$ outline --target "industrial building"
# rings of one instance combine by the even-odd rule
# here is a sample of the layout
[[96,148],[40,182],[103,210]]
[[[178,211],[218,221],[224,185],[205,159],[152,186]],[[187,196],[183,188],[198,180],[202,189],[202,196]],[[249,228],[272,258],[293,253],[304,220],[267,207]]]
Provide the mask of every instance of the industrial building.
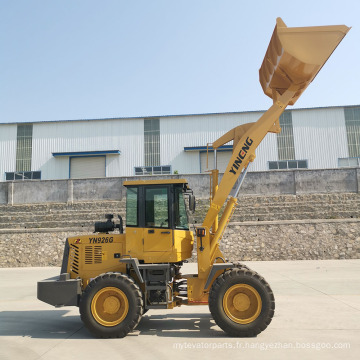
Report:
[[[77,178],[93,178],[159,174],[192,174],[205,172],[207,168],[207,146],[233,127],[246,123],[255,121],[264,113],[262,111],[211,114],[83,120],[37,122],[31,123],[0,123],[0,181],[25,180],[47,180]],[[281,169],[318,169],[348,167],[355,167],[359,165],[360,149],[360,105],[286,110],[279,120],[282,130],[281,134],[268,134],[256,152],[256,158],[249,171],[265,171]],[[231,142],[220,148],[217,154],[219,171],[224,172],[232,150]],[[208,167],[213,168],[213,151],[209,146]]]

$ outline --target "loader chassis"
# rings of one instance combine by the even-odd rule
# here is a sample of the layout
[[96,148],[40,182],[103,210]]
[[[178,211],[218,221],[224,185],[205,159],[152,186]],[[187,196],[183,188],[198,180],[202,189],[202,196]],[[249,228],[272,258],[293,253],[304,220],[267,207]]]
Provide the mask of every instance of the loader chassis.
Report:
[[[88,329],[97,337],[124,337],[136,327],[144,313],[149,309],[169,309],[183,305],[208,305],[216,324],[231,336],[256,336],[270,324],[275,311],[275,299],[270,286],[262,276],[238,262],[228,262],[218,247],[238,201],[237,196],[249,165],[255,158],[255,150],[268,133],[277,133],[281,131],[278,119],[288,105],[294,104],[317,74],[349,29],[345,25],[320,27],[288,28],[279,17],[260,70],[260,82],[265,94],[272,98],[274,104],[254,123],[242,124],[227,132],[212,144],[214,150],[233,140],[233,154],[219,184],[216,166],[210,172],[210,205],[202,225],[195,228],[196,241],[197,273],[184,275],[181,271],[183,263],[191,258],[194,245],[194,232],[189,228],[188,211],[194,209],[194,197],[185,179],[125,181],[124,185],[127,191],[126,214],[126,229],[124,233],[122,217],[119,224],[112,221],[113,215],[106,215],[107,221],[94,223],[96,234],[67,238],[60,277],[38,282],[38,299],[55,306],[79,306],[81,318]],[[184,200],[189,199],[187,208]],[[222,217],[218,218],[222,208]]]

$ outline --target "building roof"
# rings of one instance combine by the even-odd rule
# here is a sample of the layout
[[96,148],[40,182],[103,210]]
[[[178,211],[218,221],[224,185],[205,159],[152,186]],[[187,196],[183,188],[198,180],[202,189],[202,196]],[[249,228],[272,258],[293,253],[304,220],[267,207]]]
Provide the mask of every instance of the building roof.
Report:
[[[125,117],[98,118],[90,119],[83,119],[51,120],[30,122],[22,121],[23,122],[0,123],[0,125],[10,125],[32,123],[30,124],[47,123],[74,122],[87,121],[102,121],[111,120],[134,119],[163,118],[183,117],[192,116],[201,116],[222,115],[235,114],[258,113],[263,113],[267,110],[252,110],[250,111],[238,111],[215,113],[209,113],[189,114],[167,115],[147,116]],[[344,105],[340,106],[324,106],[320,107],[300,108],[287,108],[285,111],[315,110],[320,109],[338,108],[359,107],[360,105]]]

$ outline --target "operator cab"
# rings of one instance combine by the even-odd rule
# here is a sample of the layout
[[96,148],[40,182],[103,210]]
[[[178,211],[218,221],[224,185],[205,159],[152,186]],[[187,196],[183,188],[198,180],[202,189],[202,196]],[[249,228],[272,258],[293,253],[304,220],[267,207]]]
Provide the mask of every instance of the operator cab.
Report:
[[150,180],[126,181],[123,185],[127,188],[126,205],[126,235],[127,249],[131,249],[128,255],[149,262],[157,263],[170,256],[174,262],[184,260],[191,255],[193,241],[193,237],[189,227],[188,211],[184,199],[184,195],[189,196],[189,209],[194,210],[195,204],[194,197],[185,179],[172,179],[170,180]]
[[194,197],[185,179],[177,180],[162,180],[148,181],[144,180],[134,181],[127,181],[123,183],[127,190],[126,215],[127,213],[126,226],[129,227],[163,228],[174,229],[189,230],[188,217],[188,213],[184,199],[184,194],[189,196],[189,210],[193,211],[195,207]]

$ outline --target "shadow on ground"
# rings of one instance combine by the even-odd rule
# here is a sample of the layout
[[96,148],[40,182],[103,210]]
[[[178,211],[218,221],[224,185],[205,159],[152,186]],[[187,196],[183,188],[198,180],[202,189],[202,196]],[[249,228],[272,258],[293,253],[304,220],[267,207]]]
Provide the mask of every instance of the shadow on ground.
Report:
[[[70,314],[70,311],[64,310],[44,310],[42,311],[4,311],[0,312],[0,336],[17,336],[46,339],[89,339],[93,337],[84,326],[79,316]],[[216,325],[210,314],[181,314],[177,313],[173,314],[158,315],[156,314],[144,315],[136,329],[127,336],[149,335],[163,337],[172,337],[183,338],[181,337],[204,338],[227,337]]]

